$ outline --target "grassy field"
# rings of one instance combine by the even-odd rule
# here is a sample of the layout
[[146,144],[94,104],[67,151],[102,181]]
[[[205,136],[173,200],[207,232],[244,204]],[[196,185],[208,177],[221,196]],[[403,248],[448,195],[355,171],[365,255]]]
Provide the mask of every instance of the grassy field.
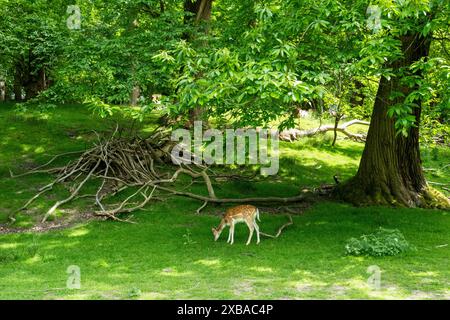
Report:
[[[260,245],[245,246],[247,231],[244,225],[237,226],[234,246],[226,244],[227,233],[214,243],[210,228],[219,222],[218,215],[225,207],[211,206],[200,215],[193,214],[200,204],[191,200],[177,198],[134,213],[135,225],[108,221],[74,221],[72,227],[42,233],[24,232],[0,235],[0,299],[179,299],[309,299],[313,298],[358,299],[377,298],[450,299],[450,272],[448,265],[450,250],[450,211],[384,208],[380,207],[356,208],[346,204],[323,201],[305,207],[301,215],[294,216],[294,223],[276,240],[263,238]],[[110,129],[114,119],[104,120],[94,116],[84,106],[65,106],[54,112],[30,114],[26,117],[15,113],[12,105],[1,105],[0,110],[0,223],[5,223],[12,215],[16,220],[12,227],[25,229],[33,226],[36,221],[57,198],[67,193],[61,188],[36,203],[34,210],[13,214],[50,178],[44,174],[11,179],[8,171],[20,172],[43,163],[56,153],[83,149],[95,139],[92,130],[102,131]],[[302,187],[332,183],[332,176],[337,173],[344,179],[355,173],[364,145],[339,139],[337,148],[329,148],[329,136],[302,140],[293,144],[281,143],[280,177],[255,183],[235,182],[215,186],[219,196],[274,195],[296,195]],[[417,250],[393,257],[376,258],[345,256],[344,247],[347,239],[376,231],[380,227],[399,229]],[[432,147],[423,149],[423,160],[429,180],[438,188],[450,179],[450,150]],[[260,228],[272,234],[287,218],[262,210]],[[66,288],[67,268],[73,264],[81,269],[81,289]],[[381,269],[381,288],[377,291],[369,286],[367,268],[374,265]],[[73,215],[69,208],[80,214],[87,209],[84,202],[80,201],[64,209],[61,214]],[[307,124],[315,125],[311,119]],[[142,130],[149,130],[144,124]]]

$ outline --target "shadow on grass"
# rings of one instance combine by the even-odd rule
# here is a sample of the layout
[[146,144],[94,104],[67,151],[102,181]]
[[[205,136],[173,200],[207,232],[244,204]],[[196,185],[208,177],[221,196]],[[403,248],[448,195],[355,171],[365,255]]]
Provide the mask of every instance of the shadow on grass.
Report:
[[[296,298],[367,298],[448,297],[448,269],[450,217],[447,212],[415,209],[355,208],[344,204],[328,203],[316,204],[303,215],[294,217],[295,222],[277,240],[263,239],[260,245],[244,246],[248,233],[243,223],[237,226],[234,246],[226,244],[226,232],[218,242],[213,242],[210,228],[219,223],[219,217],[210,215],[193,215],[201,203],[189,199],[175,198],[134,214],[137,225],[109,222],[94,222],[69,229],[41,234],[16,234],[0,236],[0,298],[97,298],[101,299],[118,298],[224,299],[241,298],[279,299]],[[316,186],[322,183],[333,183],[333,175],[339,173],[343,180],[356,172],[363,145],[340,140],[336,148],[305,142],[283,144],[279,175],[257,183],[235,182],[220,185],[216,193],[221,197],[237,197],[250,194],[260,196],[289,196],[298,194],[302,186]],[[0,172],[6,176],[8,166],[15,166],[27,157],[37,163],[55,153],[73,150],[75,140],[81,147],[85,141],[72,139],[67,133],[67,128],[85,127],[100,128],[96,121],[82,114],[68,126],[76,109],[70,107],[50,118],[42,128],[21,122],[11,123],[3,118],[3,135],[9,137],[2,144]],[[348,257],[344,255],[344,245],[348,238],[372,232],[381,226],[400,229],[407,239],[418,248],[417,252],[389,258]],[[45,181],[46,177],[36,176],[21,180],[1,179],[0,210],[9,210],[31,196],[36,186]],[[262,212],[260,225],[263,232],[274,233],[285,221],[285,217],[272,215]],[[70,264],[81,267],[81,290],[69,290],[65,287],[68,276],[66,272]],[[375,291],[369,287],[367,268],[372,265],[378,265],[382,272],[381,290]],[[224,212],[224,206],[212,206],[204,212]],[[56,199],[44,199],[38,209],[46,208]],[[202,187],[195,186],[190,189],[207,193]]]
[[[321,203],[310,209],[305,215],[294,217],[295,224],[287,229],[277,240],[263,238],[261,244],[244,245],[249,232],[242,223],[237,226],[234,246],[226,244],[226,231],[217,243],[213,241],[210,227],[218,223],[219,217],[191,214],[198,204],[186,199],[178,199],[173,203],[164,204],[136,214],[137,226],[112,222],[97,222],[62,231],[39,235],[24,234],[4,236],[0,250],[0,257],[9,252],[26,252],[16,259],[0,264],[1,298],[18,297],[9,291],[22,291],[22,297],[73,298],[152,298],[205,299],[212,298],[241,299],[376,298],[412,298],[416,297],[443,298],[448,294],[448,269],[446,263],[448,249],[435,247],[449,241],[448,228],[450,224],[449,217],[440,211],[422,210],[399,210],[384,208],[356,208],[336,203]],[[344,246],[347,239],[375,230],[380,226],[400,229],[413,244],[418,247],[418,251],[394,257],[378,258],[344,256]],[[82,270],[82,290],[52,290],[51,288],[64,288],[67,278],[66,270],[69,265],[78,265]],[[262,212],[261,230],[271,233],[284,222],[285,217],[269,215]],[[374,290],[368,283],[367,267],[377,264],[382,272],[381,290]],[[26,249],[34,244],[38,249]],[[191,241],[185,240],[188,233]]]

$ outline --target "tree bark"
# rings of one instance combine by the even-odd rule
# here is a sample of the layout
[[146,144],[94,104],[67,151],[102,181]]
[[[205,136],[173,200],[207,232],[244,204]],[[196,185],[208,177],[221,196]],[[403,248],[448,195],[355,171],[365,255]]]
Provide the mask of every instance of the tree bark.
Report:
[[[213,0],[185,0],[184,4],[184,8],[185,12],[193,14],[190,16],[185,16],[185,23],[193,23],[191,22],[199,23],[209,21],[211,18],[212,8],[212,4]],[[203,120],[203,109],[199,106],[197,106],[190,110],[189,111],[189,117],[188,126],[192,127],[195,121],[199,121]],[[208,32],[208,28],[206,24],[204,27],[204,31],[207,35]],[[192,40],[192,36],[186,35],[185,37]],[[207,46],[206,42],[204,45]]]
[[214,0],[185,0],[184,4],[184,8],[185,12],[191,13],[193,15],[189,17],[187,16],[186,15],[185,22],[189,22],[194,19],[197,22],[204,20],[209,21],[211,16],[212,2]]
[[[419,128],[421,112],[421,102],[417,101],[418,106],[412,111],[416,121],[416,126],[410,129],[407,137],[397,133],[395,127],[395,118],[387,116],[388,110],[392,105],[403,102],[402,97],[391,100],[391,94],[395,92],[402,92],[405,97],[417,88],[412,88],[402,84],[400,76],[394,76],[389,79],[381,77],[365,146],[358,172],[355,177],[337,189],[338,194],[348,201],[358,204],[385,204],[412,207],[447,207],[450,203],[446,197],[429,188],[424,175],[419,147]],[[425,38],[418,33],[409,33],[400,37],[402,45],[403,57],[389,65],[395,74],[400,75],[400,71],[417,61],[428,56],[431,40],[430,36]],[[414,75],[422,77],[419,71]]]
[[[38,70],[37,74],[33,74],[30,72],[27,74],[25,83],[22,83],[24,86],[26,94],[26,98],[24,99],[28,100],[34,98],[41,92],[47,89],[47,82],[45,70],[46,69],[42,68]],[[30,64],[29,68],[30,70],[31,66]]]
[[[20,101],[32,99],[37,96],[41,92],[47,89],[49,84],[47,76],[45,67],[35,68],[33,67],[36,62],[36,58],[34,54],[30,51],[27,58],[24,57],[20,57],[15,64],[14,78],[13,89],[15,97],[15,101],[22,102]],[[23,93],[25,93],[25,97],[23,99]]]
[[335,119],[334,127],[333,131],[334,135],[333,140],[331,146],[334,147],[336,143],[337,139],[338,129],[339,123],[342,116],[338,114],[336,114]]
[[141,92],[140,87],[137,85],[135,85],[132,90],[132,91],[130,99],[130,104],[131,106],[135,106],[139,103],[138,102]]
[[6,85],[5,81],[1,80],[0,81],[0,102],[4,102],[6,98]]
[[16,65],[14,76],[14,81],[13,88],[15,99],[15,101],[19,102],[22,101],[22,77],[20,69],[20,66]]

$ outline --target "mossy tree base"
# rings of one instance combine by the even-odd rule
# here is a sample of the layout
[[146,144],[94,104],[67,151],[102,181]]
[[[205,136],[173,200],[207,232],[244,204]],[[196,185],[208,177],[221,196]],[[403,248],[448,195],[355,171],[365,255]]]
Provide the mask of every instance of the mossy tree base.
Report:
[[433,208],[442,209],[450,209],[450,201],[447,197],[437,190],[429,186],[424,187],[421,191],[417,192],[417,191],[408,190],[404,187],[396,190],[389,189],[386,184],[383,185],[367,187],[366,183],[360,181],[357,176],[337,186],[334,191],[334,196],[338,199],[351,203],[357,206],[384,205],[390,206],[407,207]]

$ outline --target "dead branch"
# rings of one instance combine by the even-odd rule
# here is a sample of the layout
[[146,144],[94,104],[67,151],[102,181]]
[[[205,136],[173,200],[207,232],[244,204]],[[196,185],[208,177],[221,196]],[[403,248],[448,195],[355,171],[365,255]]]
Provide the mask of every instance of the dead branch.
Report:
[[27,172],[17,175],[16,175],[10,170],[9,170],[11,178],[15,178],[24,176],[36,173],[52,173],[57,172],[63,168],[65,167],[52,168],[43,170],[41,170],[41,169],[46,167],[51,164],[57,159],[64,156],[83,153],[83,151],[75,151],[71,152],[68,152],[56,155],[46,163],[35,168]]
[[59,201],[56,202],[47,212],[42,220],[43,224],[51,214],[52,215],[57,209],[59,207],[64,204],[69,202],[75,197],[86,182],[88,181],[92,174],[97,168],[100,163],[99,159],[96,165],[89,173],[86,177],[78,186],[72,194],[67,198],[63,200]]
[[[315,129],[303,130],[298,129],[294,128],[281,131],[279,135],[280,140],[285,141],[292,142],[301,138],[305,137],[309,137],[313,136],[317,134],[322,134],[326,132],[335,130],[335,125],[325,125]],[[359,120],[351,120],[337,127],[335,131],[345,134],[349,138],[353,140],[363,142],[366,138],[366,134],[359,134],[353,133],[347,130],[347,128],[353,125],[359,124],[360,125],[370,125],[370,123],[365,121]]]
[[200,214],[201,210],[205,208],[208,204],[208,201],[206,201],[202,204],[203,205],[199,207],[196,211],[197,214]]
[[217,203],[288,203],[297,202],[305,200],[306,196],[302,194],[297,196],[289,197],[261,197],[239,198],[212,198],[188,192],[183,192],[179,191],[169,188],[157,185],[156,187],[161,190],[171,193],[175,195],[186,197],[206,202]]
[[278,238],[281,234],[282,232],[287,226],[292,225],[293,225],[293,220],[290,214],[286,215],[288,216],[289,222],[288,222],[284,224],[280,227],[275,235],[271,235],[266,233],[260,232],[260,236],[261,235],[272,238]]

